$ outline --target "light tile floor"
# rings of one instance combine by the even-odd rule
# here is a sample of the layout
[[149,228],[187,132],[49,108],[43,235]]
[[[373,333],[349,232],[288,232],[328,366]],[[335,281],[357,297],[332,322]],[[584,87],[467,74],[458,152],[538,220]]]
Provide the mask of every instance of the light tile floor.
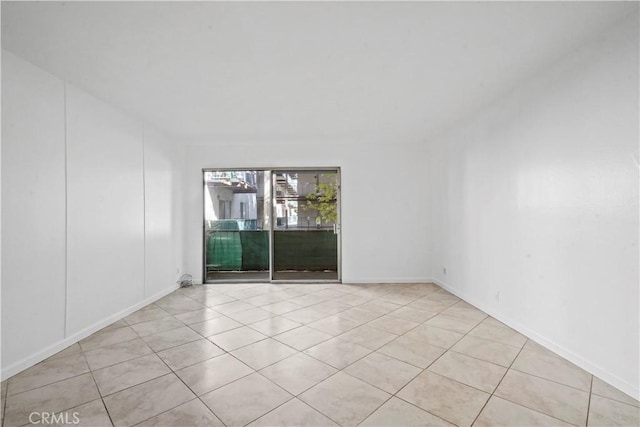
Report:
[[[639,403],[633,399],[435,285],[426,284],[358,285],[312,284],[232,284],[200,286],[180,289],[2,383],[2,426],[61,424],[60,419],[86,426],[245,426],[452,426],[573,425],[580,426],[639,425]],[[64,418],[45,418],[48,411]]]

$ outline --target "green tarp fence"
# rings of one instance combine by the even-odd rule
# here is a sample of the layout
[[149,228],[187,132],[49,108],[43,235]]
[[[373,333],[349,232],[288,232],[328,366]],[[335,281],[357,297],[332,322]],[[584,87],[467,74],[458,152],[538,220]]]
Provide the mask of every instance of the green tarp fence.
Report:
[[[206,257],[207,271],[235,271],[250,270],[257,271],[269,269],[269,242],[268,231],[241,231],[212,231],[207,234]],[[317,271],[330,270],[337,271],[337,236],[331,231],[310,231],[283,231],[274,233],[274,246],[275,252],[274,267],[276,271],[292,270],[301,271]]]
[[311,230],[307,231],[286,231],[274,233],[274,267],[275,271],[295,270],[296,271],[319,271],[328,270],[337,271],[337,235],[332,230],[328,231],[322,230]]
[[269,239],[267,231],[239,231],[242,250],[242,270],[268,270],[269,266]]

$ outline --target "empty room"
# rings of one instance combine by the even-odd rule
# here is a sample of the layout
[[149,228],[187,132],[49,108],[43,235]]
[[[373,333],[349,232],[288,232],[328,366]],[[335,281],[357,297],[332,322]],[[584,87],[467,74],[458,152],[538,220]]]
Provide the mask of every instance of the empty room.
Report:
[[1,427],[34,425],[135,426],[638,426],[640,422],[640,205],[640,3],[633,1],[458,2],[454,1],[301,2],[1,1]]

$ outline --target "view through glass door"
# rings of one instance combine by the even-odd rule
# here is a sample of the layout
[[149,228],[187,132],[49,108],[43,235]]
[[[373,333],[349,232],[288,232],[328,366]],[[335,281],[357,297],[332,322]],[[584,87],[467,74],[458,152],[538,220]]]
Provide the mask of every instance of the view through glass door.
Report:
[[272,246],[273,267],[272,280],[339,280],[338,252],[339,212],[339,175],[337,170],[275,170],[273,174],[273,223]]
[[269,257],[270,239],[269,217],[270,209],[270,172],[255,170],[218,170],[204,172],[204,260],[206,281],[268,281],[270,277],[270,261]]
[[340,178],[338,169],[314,170],[204,170],[204,274],[207,282],[288,280],[286,281],[340,281],[339,224]]

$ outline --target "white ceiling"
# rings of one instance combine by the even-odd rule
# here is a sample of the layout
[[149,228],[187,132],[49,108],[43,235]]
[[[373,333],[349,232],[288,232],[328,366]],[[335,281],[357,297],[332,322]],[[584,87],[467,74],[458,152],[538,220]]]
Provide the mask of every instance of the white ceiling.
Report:
[[409,2],[299,3],[191,2],[2,2],[2,47],[117,106],[156,125],[180,140],[195,142],[300,140],[329,140],[363,142],[424,140],[529,78],[627,14],[637,10],[636,2]]

